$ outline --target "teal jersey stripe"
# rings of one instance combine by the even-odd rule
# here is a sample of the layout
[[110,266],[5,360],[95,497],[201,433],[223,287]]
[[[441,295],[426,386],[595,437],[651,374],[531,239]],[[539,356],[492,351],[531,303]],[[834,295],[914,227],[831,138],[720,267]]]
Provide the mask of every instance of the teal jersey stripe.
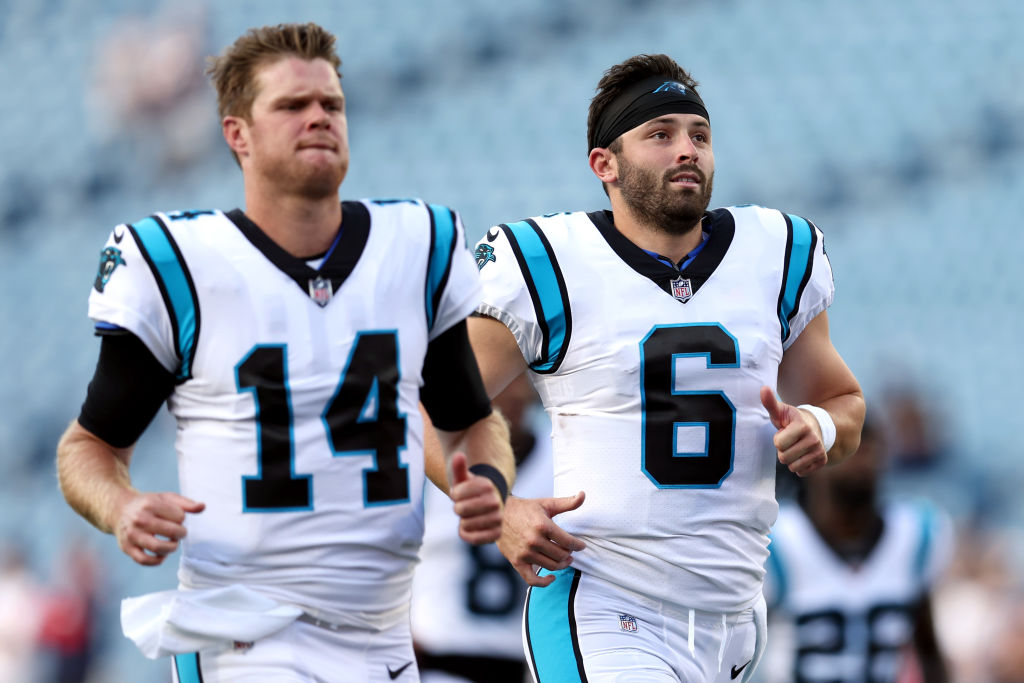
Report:
[[775,593],[772,604],[768,605],[769,609],[784,603],[788,589],[788,579],[786,573],[784,564],[780,558],[778,550],[774,539],[770,539],[768,562],[768,571],[772,575],[775,585]]
[[199,668],[198,653],[174,655],[174,664],[177,675],[177,679],[179,683],[202,683],[202,679]]
[[171,237],[160,222],[152,216],[132,225],[139,244],[143,247],[166,300],[177,336],[176,342],[180,363],[176,376],[179,380],[188,379],[191,375],[198,325],[198,306],[197,297],[188,272]]
[[527,632],[529,648],[539,683],[578,683],[582,681],[580,663],[576,655],[578,647],[574,637],[575,627],[572,616],[575,579],[578,574],[572,567],[555,572],[541,569],[540,576],[555,574],[555,581],[545,587],[530,587],[527,607]]
[[453,214],[447,206],[429,204],[428,206],[432,219],[432,235],[426,283],[425,300],[428,329],[432,329],[443,291],[449,276],[456,239],[456,229]]
[[935,516],[934,509],[928,505],[922,505],[920,508],[920,516],[921,534],[914,560],[914,572],[916,576],[921,576],[924,574],[931,550],[933,539],[935,520]]
[[566,307],[566,298],[561,276],[549,251],[537,228],[527,221],[507,224],[521,255],[521,264],[528,272],[527,284],[532,286],[535,305],[539,304],[538,319],[546,329],[544,352],[541,359],[529,365],[536,372],[552,372],[562,360],[569,337],[569,324]]
[[790,321],[795,313],[799,304],[799,298],[811,267],[812,250],[814,243],[814,236],[813,229],[805,219],[794,215],[788,215],[791,226],[791,233],[792,238],[788,261],[785,265],[784,290],[781,299],[779,309],[779,317],[782,328],[782,340],[788,339],[790,334]]

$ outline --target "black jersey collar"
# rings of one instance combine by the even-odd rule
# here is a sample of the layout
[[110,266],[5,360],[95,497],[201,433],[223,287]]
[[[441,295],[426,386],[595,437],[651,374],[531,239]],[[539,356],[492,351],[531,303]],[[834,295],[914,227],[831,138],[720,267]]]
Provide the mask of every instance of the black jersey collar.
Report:
[[704,214],[704,229],[710,233],[706,244],[694,260],[681,270],[666,264],[654,258],[627,238],[615,227],[612,212],[608,210],[589,212],[588,216],[610,246],[622,260],[640,275],[649,279],[665,292],[672,296],[672,281],[681,278],[688,279],[692,294],[687,299],[692,298],[710,277],[723,259],[732,241],[735,231],[734,217],[727,209],[715,209]]
[[[343,201],[342,206],[341,238],[318,269],[311,268],[303,259],[292,256],[271,239],[240,209],[235,209],[225,214],[257,249],[280,270],[294,280],[299,287],[321,305],[325,305],[351,273],[359,259],[367,243],[370,226],[369,211],[360,201]],[[326,283],[330,283],[330,291],[326,290]]]

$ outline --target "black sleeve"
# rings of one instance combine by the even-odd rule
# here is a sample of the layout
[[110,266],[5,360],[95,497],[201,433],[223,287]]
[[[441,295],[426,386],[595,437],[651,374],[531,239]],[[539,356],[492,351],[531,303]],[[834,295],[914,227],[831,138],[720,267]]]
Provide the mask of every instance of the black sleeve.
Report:
[[171,394],[175,385],[175,376],[163,367],[139,338],[125,330],[118,333],[103,334],[98,362],[78,419],[83,427],[111,445],[120,448],[134,444],[152,420],[162,404]]
[[447,431],[460,431],[490,414],[491,406],[485,390],[476,360],[469,342],[466,322],[463,320],[431,341],[427,350],[422,373],[424,382],[421,392],[421,400],[435,427]]

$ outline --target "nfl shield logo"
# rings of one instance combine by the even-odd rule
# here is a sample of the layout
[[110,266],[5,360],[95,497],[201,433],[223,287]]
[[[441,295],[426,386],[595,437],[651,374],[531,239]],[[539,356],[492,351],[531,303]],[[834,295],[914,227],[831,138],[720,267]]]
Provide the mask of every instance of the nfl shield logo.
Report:
[[623,614],[619,614],[620,627],[623,631],[636,632],[638,628],[636,620],[634,616]]
[[679,277],[671,280],[671,291],[674,298],[684,303],[688,301],[692,296],[691,281],[687,278]]
[[309,295],[319,306],[323,307],[327,305],[333,296],[333,288],[330,280],[325,279],[321,275],[308,281]]

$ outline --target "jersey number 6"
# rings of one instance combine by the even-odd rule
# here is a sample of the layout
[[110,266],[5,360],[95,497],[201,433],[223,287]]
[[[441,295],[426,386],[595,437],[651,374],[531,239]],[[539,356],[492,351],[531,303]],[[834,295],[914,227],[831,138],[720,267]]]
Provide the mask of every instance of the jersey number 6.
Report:
[[[732,472],[734,452],[736,408],[723,391],[685,391],[677,389],[675,373],[677,357],[704,357],[708,370],[739,367],[739,352],[737,340],[719,324],[688,324],[655,327],[640,343],[642,380],[641,390],[643,430],[642,468],[646,476],[659,488],[716,488]],[[680,429],[704,429],[704,448],[699,451],[679,452],[678,437]]]

